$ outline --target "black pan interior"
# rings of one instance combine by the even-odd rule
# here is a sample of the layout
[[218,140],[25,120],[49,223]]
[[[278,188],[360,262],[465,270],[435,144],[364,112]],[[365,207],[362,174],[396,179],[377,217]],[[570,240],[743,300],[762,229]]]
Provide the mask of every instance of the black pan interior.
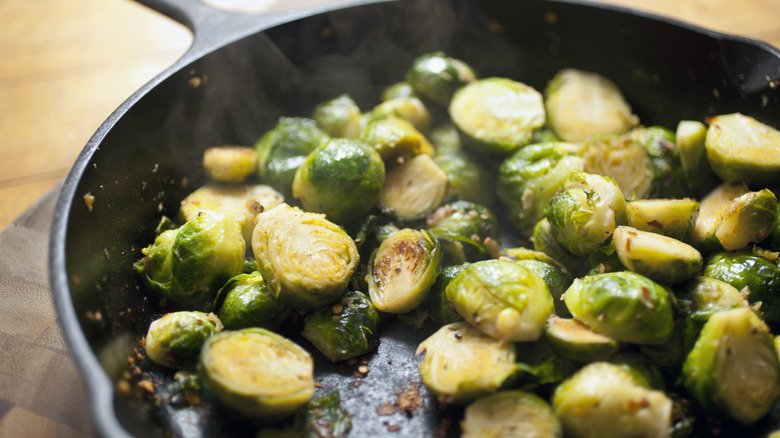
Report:
[[[85,149],[64,190],[54,234],[63,240],[53,243],[53,270],[64,270],[64,275],[52,274],[60,314],[74,312],[79,323],[63,325],[70,339],[85,337],[86,344],[75,344],[74,356],[95,356],[113,383],[129,368],[127,360],[152,319],[171,308],[162,307],[146,290],[130,267],[153,237],[160,214],[176,216],[179,200],[205,180],[199,165],[203,149],[219,144],[252,144],[283,115],[308,116],[316,103],[348,91],[364,109],[372,108],[385,85],[401,80],[412,59],[423,53],[439,49],[470,62],[481,76],[509,76],[541,90],[556,71],[569,66],[599,72],[616,81],[645,125],[660,124],[674,129],[680,119],[705,120],[709,115],[739,111],[776,126],[780,120],[780,54],[769,46],[716,34],[637,13],[590,4],[550,1],[482,0],[420,0],[375,4],[315,15],[236,41],[199,59],[171,75],[139,99],[127,112],[101,126],[101,141]],[[338,387],[355,423],[352,436],[389,435],[389,426],[399,425],[404,436],[432,436],[444,415],[429,396],[417,415],[376,416],[376,407],[417,381],[414,349],[427,332],[389,323],[379,351],[368,357],[371,372],[357,387],[350,368],[328,366],[321,359],[317,364],[324,389]],[[126,431],[137,436],[168,436],[247,435],[247,430],[206,409],[178,410],[165,403],[142,401],[117,395],[110,413],[118,422],[95,418],[99,433],[112,436]],[[84,370],[93,394],[107,382]],[[155,373],[154,378],[169,384],[173,374]],[[83,201],[84,195],[95,196],[91,211]]]

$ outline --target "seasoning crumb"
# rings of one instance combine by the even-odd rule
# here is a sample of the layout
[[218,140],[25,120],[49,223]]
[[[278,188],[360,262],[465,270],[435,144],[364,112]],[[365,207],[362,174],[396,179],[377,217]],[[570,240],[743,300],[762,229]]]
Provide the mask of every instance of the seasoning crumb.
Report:
[[152,381],[147,379],[138,382],[137,385],[139,388],[148,393],[150,393],[154,392],[154,385]]
[[357,363],[357,359],[356,358],[352,358],[348,360],[347,364],[351,366],[355,365]]
[[95,197],[90,193],[92,192],[87,192],[83,197],[86,207],[88,212],[92,212],[95,199]]
[[131,395],[132,389],[132,388],[130,384],[127,380],[119,380],[117,383],[116,388],[118,393],[122,394],[123,396],[127,396]]
[[85,315],[88,320],[98,322],[102,321],[102,313],[99,311],[87,311]]
[[364,365],[362,365],[358,368],[358,372],[359,372],[364,375],[368,374],[370,370],[368,366]]

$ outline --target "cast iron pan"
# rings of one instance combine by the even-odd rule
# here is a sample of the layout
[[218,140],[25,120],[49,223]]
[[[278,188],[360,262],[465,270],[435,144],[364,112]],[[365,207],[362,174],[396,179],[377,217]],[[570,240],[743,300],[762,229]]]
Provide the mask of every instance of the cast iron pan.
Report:
[[[251,436],[250,429],[206,408],[184,409],[165,397],[127,397],[114,390],[150,321],[165,311],[140,282],[130,265],[140,257],[140,249],[152,241],[160,214],[175,216],[182,197],[206,180],[199,166],[203,149],[220,144],[251,144],[283,115],[309,116],[314,104],[349,91],[363,109],[371,108],[385,86],[401,79],[412,59],[423,53],[441,49],[472,64],[480,75],[516,78],[541,90],[560,68],[573,67],[600,72],[616,82],[645,124],[658,124],[674,128],[680,119],[702,120],[714,114],[738,111],[778,127],[780,123],[780,51],[763,43],[719,34],[648,14],[590,3],[542,0],[426,0],[373,3],[361,0],[351,6],[260,16],[220,12],[193,0],[145,0],[141,1],[183,23],[195,31],[192,48],[182,59],[133,95],[108,118],[85,147],[67,178],[57,206],[52,229],[50,271],[55,303],[65,335],[87,383],[96,431],[103,436]],[[443,420],[458,413],[442,412],[423,387],[419,388],[424,402],[415,416],[405,412],[378,417],[376,408],[418,383],[414,350],[431,329],[413,330],[400,323],[386,324],[378,351],[366,357],[371,371],[366,377],[354,377],[349,366],[331,366],[319,358],[315,366],[324,392],[337,388],[353,417],[353,436],[433,436]],[[759,425],[740,435],[761,435],[780,421],[777,411]],[[162,387],[170,383],[173,375],[141,368]],[[95,197],[90,211],[83,198],[88,194]]]

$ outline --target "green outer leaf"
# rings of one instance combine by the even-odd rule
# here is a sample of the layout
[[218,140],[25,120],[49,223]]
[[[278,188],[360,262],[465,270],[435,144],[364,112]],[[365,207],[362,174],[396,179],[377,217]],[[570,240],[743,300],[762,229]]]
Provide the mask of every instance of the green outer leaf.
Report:
[[337,304],[326,307],[306,316],[302,333],[304,337],[314,344],[317,349],[332,361],[343,361],[367,353],[376,347],[379,341],[379,314],[372,302],[360,292],[350,291],[345,294]]

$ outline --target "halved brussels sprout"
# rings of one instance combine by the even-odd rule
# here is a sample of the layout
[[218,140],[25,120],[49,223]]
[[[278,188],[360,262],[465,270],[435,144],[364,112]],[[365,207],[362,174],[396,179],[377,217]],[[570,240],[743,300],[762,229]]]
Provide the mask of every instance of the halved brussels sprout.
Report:
[[306,350],[290,340],[263,328],[247,328],[236,331],[224,331],[207,339],[201,350],[198,366],[198,372],[208,391],[218,401],[238,415],[270,421],[278,420],[291,414],[311,399],[315,389],[312,358]]
[[445,293],[447,285],[464,269],[470,264],[464,263],[459,265],[447,266],[442,268],[435,282],[429,291],[427,307],[428,315],[433,321],[441,325],[462,321],[463,317],[456,312],[447,298]]
[[627,225],[643,231],[658,233],[691,244],[695,225],[699,212],[699,202],[692,198],[666,199],[635,199],[627,202]]
[[441,148],[437,150],[433,157],[436,165],[447,175],[449,183],[449,196],[457,200],[464,200],[490,206],[495,202],[496,194],[496,178],[495,173],[488,164],[478,157],[465,150]]
[[449,264],[457,264],[482,260],[491,257],[497,257],[500,249],[500,233],[498,219],[489,208],[467,201],[457,201],[453,203],[443,205],[427,217],[427,224],[432,234],[440,241],[445,255],[449,260]]
[[497,339],[510,342],[535,341],[541,336],[546,320],[554,311],[553,299],[543,279],[530,270],[514,262],[498,259],[477,262],[468,266],[449,283],[445,291],[446,296],[458,314],[478,329]]
[[356,139],[337,138],[323,143],[308,155],[297,171],[292,186],[293,196],[299,199],[304,209],[311,212],[323,213],[331,220],[338,223],[348,223],[369,211],[377,201],[385,178],[385,166],[379,153],[366,143]]
[[631,374],[620,366],[605,362],[594,362],[586,365],[556,388],[552,400],[553,411],[562,423],[565,436],[586,438],[643,436],[650,437],[669,437],[672,424],[673,402],[661,391],[650,389],[635,381]]
[[316,106],[313,113],[313,118],[324,130],[328,134],[333,137],[344,138],[353,138],[357,136],[362,128],[362,114],[360,108],[349,94],[343,94]]
[[306,212],[283,203],[282,205],[258,215],[252,242],[253,253],[259,264],[261,273],[278,301],[296,310],[313,310],[330,303],[342,295],[359,261],[358,250],[353,240],[337,225],[329,221],[321,214]]
[[705,324],[695,345],[688,355],[682,367],[683,384],[690,394],[704,409],[714,413],[724,412],[732,418],[744,424],[751,424],[766,416],[780,396],[780,367],[772,336],[767,325],[749,308],[735,308],[714,313]]
[[712,252],[721,249],[732,251],[743,249],[760,242],[766,238],[773,230],[777,221],[778,213],[778,202],[776,196],[769,190],[752,191],[743,183],[721,184],[702,200],[700,206],[700,211],[694,230],[693,243],[704,252]]
[[416,354],[424,353],[424,357],[419,366],[420,377],[429,390],[443,403],[467,403],[480,396],[492,393],[502,386],[515,370],[516,344],[498,340],[483,333],[466,322],[458,322],[444,326],[420,344]]
[[307,155],[319,145],[330,138],[319,126],[315,120],[306,118],[294,117],[281,117],[273,128],[260,137],[254,146],[258,154],[258,171],[261,181],[272,186],[286,197],[291,196],[291,186],[296,171]]
[[590,362],[607,359],[619,350],[619,343],[614,339],[594,331],[577,320],[559,317],[552,314],[548,319],[545,328],[545,338],[554,352],[561,357],[578,362]]
[[558,136],[567,141],[583,141],[595,135],[604,134],[622,134],[627,132],[639,122],[638,117],[633,114],[620,89],[609,79],[598,73],[572,69],[565,69],[558,72],[549,82],[544,92],[548,123]]
[[735,252],[723,252],[714,254],[707,259],[703,272],[704,276],[726,282],[745,294],[749,303],[758,306],[757,312],[769,325],[780,327],[780,277],[780,268],[776,259],[771,260],[752,250],[744,250]]
[[385,100],[373,108],[366,116],[364,123],[369,123],[373,121],[391,116],[399,117],[409,122],[419,131],[424,133],[430,130],[432,122],[432,116],[430,112],[423,102],[419,98],[412,96],[407,97],[397,97]]
[[226,329],[232,330],[250,327],[262,327],[274,330],[280,323],[280,307],[273,295],[269,290],[263,277],[258,271],[247,274],[240,274],[230,279],[219,291],[215,300],[214,308]]
[[509,248],[505,250],[506,255],[515,262],[525,267],[533,272],[543,279],[553,297],[555,312],[558,316],[571,316],[563,300],[563,294],[573,281],[573,277],[569,270],[562,264],[543,252],[532,250],[525,248]]
[[538,91],[523,83],[506,78],[494,78],[479,79],[465,85],[455,93],[449,106],[449,113],[453,122],[469,141],[465,143],[477,151],[495,154],[508,154],[529,143],[532,139],[535,131],[545,124],[545,111],[542,96]]
[[147,356],[155,363],[167,367],[179,369],[192,368],[197,364],[201,349],[206,339],[222,330],[221,322],[215,315],[197,311],[179,311],[166,314],[150,323],[145,339],[145,347]]
[[331,306],[326,307],[306,316],[302,333],[303,337],[310,341],[319,351],[332,361],[343,361],[367,353],[376,347],[379,341],[379,314],[374,305],[365,295],[357,291],[348,291],[341,299]]
[[503,206],[508,211],[508,217],[513,226],[524,235],[530,235],[533,227],[545,214],[545,209],[551,198],[562,190],[565,182],[569,179],[573,172],[583,170],[585,165],[583,159],[576,155],[579,146],[571,143],[541,143],[526,146],[505,159],[500,165],[497,189],[498,196]]
[[688,194],[688,188],[681,164],[676,142],[675,133],[663,126],[635,127],[629,134],[632,139],[640,144],[646,151],[651,160],[653,171],[653,189],[648,196],[654,198],[683,197]]
[[421,154],[432,155],[434,151],[433,147],[424,135],[410,122],[394,115],[390,115],[385,117],[370,121],[365,125],[357,137],[369,144],[377,150],[385,162],[389,163],[406,160]]
[[440,246],[434,235],[426,230],[417,230],[406,228],[396,232],[382,242],[372,255],[368,265],[368,273],[369,293],[371,300],[379,311],[391,313],[406,313],[423,303],[439,272],[442,253]]
[[208,183],[189,194],[180,204],[179,217],[182,222],[193,220],[203,211],[210,211],[222,214],[239,224],[245,241],[250,243],[256,215],[263,211],[268,210],[284,202],[284,196],[270,186],[261,184],[230,184]]
[[559,438],[563,436],[561,425],[548,403],[538,396],[532,393],[514,390],[516,391],[503,391],[482,397],[469,404],[465,410],[463,422],[461,422],[462,438],[482,438],[491,437],[514,438]]
[[709,127],[707,131],[705,146],[708,159],[713,171],[725,182],[741,181],[746,183],[767,186],[777,183],[780,179],[780,131],[753,118],[739,113],[714,116],[708,119]]
[[554,196],[546,206],[546,216],[558,243],[575,255],[588,256],[608,241],[617,226],[626,223],[626,202],[622,192],[614,180],[604,176],[575,171],[565,186],[566,190]]
[[634,140],[630,135],[602,135],[591,137],[585,144],[582,156],[585,162],[584,170],[591,173],[603,175],[613,178],[626,196],[630,199],[640,199],[649,197],[653,191],[655,176],[651,157],[638,141]]
[[622,264],[628,269],[643,275],[657,282],[665,284],[673,284],[689,279],[701,270],[703,263],[703,258],[700,252],[693,247],[676,239],[626,226],[618,226],[613,235],[613,242],[618,256]]
[[410,221],[423,218],[439,207],[446,197],[449,185],[447,176],[435,163],[429,155],[421,154],[390,169],[386,174],[385,183],[381,189],[378,205],[382,210],[403,221]]
[[250,147],[225,145],[208,148],[204,152],[202,163],[204,169],[209,177],[214,181],[233,182],[241,182],[247,179],[257,171],[258,160],[256,151]]
[[717,186],[721,182],[710,166],[706,153],[705,141],[708,127],[701,121],[683,120],[679,122],[675,133],[681,166],[684,175],[691,192],[689,196],[699,198],[705,195]]
[[671,335],[674,323],[672,307],[667,290],[644,276],[628,271],[621,271],[588,276],[576,279],[564,295],[565,303],[575,319],[584,323],[595,331],[606,335],[622,342],[641,344],[661,344]]
[[475,80],[476,75],[472,68],[462,60],[446,56],[444,52],[439,51],[422,55],[415,59],[405,75],[406,82],[411,85],[415,92],[445,106],[449,103],[454,92],[460,87]]

